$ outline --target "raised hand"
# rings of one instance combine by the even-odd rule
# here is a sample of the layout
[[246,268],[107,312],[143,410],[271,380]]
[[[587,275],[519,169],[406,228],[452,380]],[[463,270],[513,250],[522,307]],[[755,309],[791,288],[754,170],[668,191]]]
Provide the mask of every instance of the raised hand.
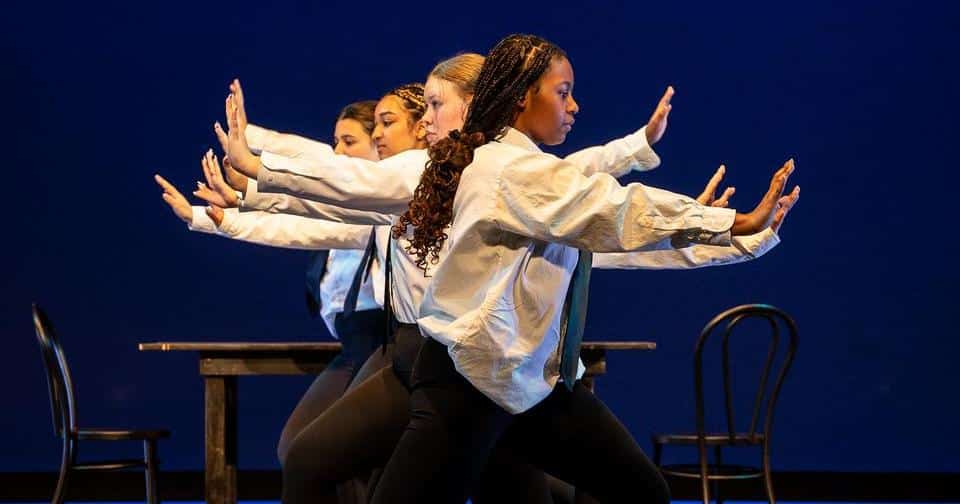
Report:
[[163,190],[162,198],[171,208],[176,216],[188,224],[192,224],[193,213],[191,205],[183,195],[171,184],[159,174],[155,174],[154,178],[157,183]]
[[778,232],[786,216],[799,199],[800,191],[800,187],[796,185],[791,193],[778,199],[778,209],[771,225],[773,231]]
[[733,235],[747,235],[759,232],[771,225],[778,209],[778,204],[782,195],[788,179],[794,169],[794,162],[791,158],[774,174],[767,192],[754,210],[747,214],[737,213],[731,230]]
[[667,127],[669,113],[672,109],[671,100],[674,94],[674,90],[672,86],[668,87],[658,104],[647,124],[645,132],[648,144],[652,146],[660,140],[664,134]]
[[239,81],[235,79],[230,85],[231,93],[225,100],[225,111],[228,125],[226,153],[235,168],[244,175],[256,179],[260,166],[259,158],[252,153],[246,141],[245,132],[247,121],[242,90]]
[[722,180],[725,173],[725,165],[721,165],[708,182],[704,190],[696,199],[701,204],[716,207],[726,208],[729,203],[729,199],[735,192],[735,187],[727,187],[722,194],[720,198],[716,198],[716,192],[719,185]]
[[222,128],[219,122],[214,122],[214,131],[217,138],[220,143],[224,153],[223,161],[224,179],[229,186],[235,190],[245,193],[249,179],[244,175],[233,168],[230,158],[226,155],[228,146],[228,138],[227,134]]
[[207,151],[201,161],[201,164],[206,183],[198,182],[198,190],[193,193],[197,197],[204,200],[212,205],[224,208],[230,208],[238,206],[239,202],[239,198],[233,189],[227,185],[222,176],[218,162],[216,157],[211,149]]

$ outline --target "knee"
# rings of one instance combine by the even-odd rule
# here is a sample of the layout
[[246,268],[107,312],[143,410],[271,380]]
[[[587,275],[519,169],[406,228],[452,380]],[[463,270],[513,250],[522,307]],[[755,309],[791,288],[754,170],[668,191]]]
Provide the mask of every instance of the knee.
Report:
[[331,473],[332,469],[329,464],[331,457],[322,455],[325,453],[314,444],[303,442],[303,437],[296,437],[285,444],[285,452],[283,443],[277,450],[280,457],[283,475],[285,480],[296,480],[305,478],[315,482],[324,481],[332,481]]

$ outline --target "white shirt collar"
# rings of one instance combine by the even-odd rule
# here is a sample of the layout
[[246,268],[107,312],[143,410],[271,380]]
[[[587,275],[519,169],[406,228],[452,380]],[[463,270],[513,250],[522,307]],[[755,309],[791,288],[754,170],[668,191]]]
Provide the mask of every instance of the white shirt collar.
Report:
[[520,131],[508,126],[505,130],[504,134],[498,141],[502,143],[515,146],[527,150],[537,152],[542,152],[533,140]]

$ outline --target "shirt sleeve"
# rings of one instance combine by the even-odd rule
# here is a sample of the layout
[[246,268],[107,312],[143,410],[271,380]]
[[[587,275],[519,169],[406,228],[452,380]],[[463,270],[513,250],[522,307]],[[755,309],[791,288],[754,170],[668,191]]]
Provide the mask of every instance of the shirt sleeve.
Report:
[[206,207],[202,206],[192,206],[192,217],[191,221],[188,225],[188,229],[192,231],[201,232],[211,234],[217,233],[217,227],[215,223],[206,213]]
[[243,200],[243,210],[257,210],[269,213],[280,214],[287,214],[348,224],[363,225],[391,225],[395,216],[388,214],[352,209],[280,193],[263,193],[258,190],[258,182],[249,179],[246,193]]
[[378,162],[340,155],[327,155],[317,159],[293,158],[266,151],[261,156],[262,169],[258,173],[257,182],[261,192],[277,192],[354,209],[389,214],[399,214],[405,211],[420,180],[427,159],[425,150],[409,150]]
[[335,155],[332,147],[322,142],[292,134],[282,133],[248,123],[245,134],[248,145],[255,154],[261,154],[265,151],[296,159],[304,158],[313,159]]
[[760,257],[780,243],[779,237],[770,227],[761,232],[751,235],[733,237],[729,246],[693,245],[677,249],[675,240],[663,240],[646,249],[632,252],[593,254],[593,267],[608,269],[688,269],[733,264],[747,261]]
[[735,210],[707,207],[688,197],[636,183],[623,186],[605,172],[584,176],[580,168],[556,157],[541,153],[514,154],[511,159],[497,159],[497,153],[491,149],[486,152],[476,151],[474,161],[478,161],[477,156],[492,156],[483,163],[495,170],[493,198],[489,217],[505,231],[546,241],[556,242],[595,252],[621,252],[638,250],[665,239],[676,239],[684,242],[729,245]]
[[622,138],[614,140],[602,146],[596,146],[587,148],[569,155],[563,159],[582,168],[585,176],[600,172],[608,173],[616,178],[627,174],[632,170],[645,171],[658,167],[660,163],[660,158],[648,143],[646,137],[646,126],[639,130]]
[[353,225],[282,214],[271,214],[264,212],[239,212],[231,209],[225,214],[219,229],[219,234],[233,239],[270,246],[295,249],[313,250],[322,249],[362,249],[366,247],[372,228],[368,226]]

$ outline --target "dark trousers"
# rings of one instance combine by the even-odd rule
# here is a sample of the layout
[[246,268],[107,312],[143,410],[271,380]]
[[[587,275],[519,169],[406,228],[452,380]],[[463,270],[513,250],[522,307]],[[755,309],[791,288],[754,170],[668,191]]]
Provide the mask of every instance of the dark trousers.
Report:
[[[335,324],[343,349],[316,378],[291,413],[282,431],[277,450],[278,456],[282,466],[286,466],[289,451],[295,446],[308,440],[301,440],[300,435],[314,420],[320,416],[348,390],[389,364],[386,357],[375,355],[387,330],[385,314],[382,310],[365,310],[356,312],[347,317],[338,314]],[[366,499],[365,483],[349,481],[339,486],[340,504],[364,502]]]
[[[511,415],[478,391],[457,372],[445,346],[433,340],[426,340],[412,373],[411,418],[374,491],[372,503],[463,503],[480,481],[485,467],[489,470],[501,458],[518,461],[543,470],[582,489],[601,502],[630,502],[669,503],[669,491],[665,481],[626,429],[600,400],[578,382],[571,392],[561,384],[540,404],[520,415]],[[492,455],[495,445],[499,453]]]
[[[402,325],[394,332],[394,343],[388,346],[389,367],[377,371],[364,381],[351,387],[346,394],[303,429],[289,451],[283,469],[283,503],[335,503],[337,484],[362,475],[372,474],[389,460],[410,419],[410,371],[424,341],[415,325]],[[496,451],[494,457],[498,461],[485,476],[485,492],[474,497],[476,503],[549,502],[549,490],[542,473],[522,463],[517,463],[507,455],[501,456]],[[382,358],[382,352],[376,351],[371,358]],[[523,496],[516,499],[518,487],[523,489]]]

